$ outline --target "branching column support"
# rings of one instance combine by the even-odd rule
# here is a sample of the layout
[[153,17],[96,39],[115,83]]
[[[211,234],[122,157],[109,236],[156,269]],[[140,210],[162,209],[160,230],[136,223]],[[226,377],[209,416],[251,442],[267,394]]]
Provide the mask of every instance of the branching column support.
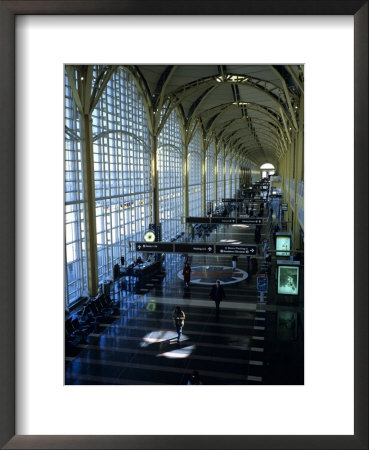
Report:
[[202,216],[206,216],[207,211],[206,200],[206,184],[207,180],[206,173],[206,154],[209,143],[207,139],[205,138],[203,134],[202,133],[201,148],[202,152],[201,165],[201,198],[202,212]]
[[184,156],[183,154],[184,161],[183,168],[184,174],[183,172],[184,178],[184,213],[185,217],[188,217],[189,213],[189,181],[188,183],[189,177],[189,159],[188,150],[189,144],[186,139],[184,146]]
[[[86,227],[86,253],[88,280],[88,294],[91,296],[96,296],[98,288],[97,253],[96,220],[95,192],[94,175],[93,145],[92,126],[92,114],[114,70],[113,66],[106,66],[102,68],[96,79],[93,82],[93,66],[82,65],[80,66],[66,66],[66,70],[72,90],[74,99],[81,117],[82,148],[84,196]],[[75,71],[77,71],[78,77],[77,84],[75,78]]]
[[[285,153],[282,161],[279,161],[278,164],[277,172],[281,175],[283,176],[283,187],[282,189],[284,202],[288,203],[289,201],[288,195],[288,191],[286,188],[286,184],[288,176],[287,165],[287,154]],[[288,217],[288,212],[287,215]]]
[[181,135],[182,139],[183,151],[183,162],[182,166],[183,180],[184,189],[183,196],[183,201],[184,205],[183,212],[185,217],[188,217],[189,213],[189,153],[188,151],[190,142],[193,136],[194,130],[190,131],[192,126],[191,122],[187,122],[184,118],[182,118]]
[[293,162],[294,166],[293,165],[294,175],[294,210],[293,221],[292,225],[293,233],[292,239],[293,239],[292,245],[293,249],[296,249],[296,243],[298,240],[298,210],[297,197],[298,175],[298,152],[297,133],[294,133],[293,140],[293,148],[294,158]]
[[[283,175],[283,180],[284,186],[282,192],[283,190],[283,196],[284,202],[290,204],[289,194],[289,190],[285,188],[287,181],[287,179],[289,179],[289,171],[288,166],[289,154],[289,150],[287,150],[284,154],[283,158],[278,164],[278,175]],[[289,220],[290,212],[290,206],[289,206],[287,211],[283,217],[287,221]],[[289,185],[288,183],[288,187],[289,189]]]
[[216,157],[215,166],[215,197],[214,201],[216,206],[218,202],[218,197],[217,193],[218,189],[218,154],[219,154],[217,146],[218,143],[215,143],[215,153]]
[[[157,229],[160,224],[160,214],[159,191],[159,169],[158,140],[163,124],[160,123],[160,113],[155,105],[152,103],[148,93],[143,90],[144,94],[144,103],[147,113],[148,127],[151,138],[152,152],[151,150],[152,180],[152,221]],[[156,232],[156,241],[159,237]]]
[[289,149],[287,155],[287,170],[289,182],[289,189],[288,193],[289,197],[289,203],[290,207],[288,209],[288,213],[289,231],[293,232],[292,227],[292,225],[293,213],[291,205],[291,179],[294,179],[294,151],[292,143],[290,144],[289,145]]
[[[298,216],[298,205],[297,200],[298,182],[303,180],[304,160],[304,135],[303,131],[304,127],[300,126],[295,136],[295,165],[294,169],[295,175],[295,193],[294,191],[295,199],[295,208],[293,228],[294,232],[293,236],[294,242],[294,249],[298,248],[300,243],[300,235],[299,230],[300,226]],[[300,124],[303,124],[304,118],[304,100],[302,94],[300,101],[299,114],[299,118]]]
[[233,193],[234,194],[237,192],[233,192],[234,187],[233,184],[233,179],[234,175],[233,170],[233,157],[234,159],[233,155],[230,159],[230,171],[229,175],[230,179],[230,197],[233,197]]
[[222,167],[223,173],[223,198],[227,197],[226,196],[226,149],[224,145],[222,150],[223,154],[223,169]]
[[153,191],[153,221],[156,226],[158,226],[160,221],[159,212],[159,188],[158,165],[158,154],[157,135],[153,134],[152,137],[152,169]]
[[82,118],[82,151],[84,187],[86,223],[87,258],[88,284],[88,292],[90,296],[96,296],[98,285],[97,252],[96,221],[95,189],[94,176],[93,146],[92,143],[92,120],[89,114],[85,114]]

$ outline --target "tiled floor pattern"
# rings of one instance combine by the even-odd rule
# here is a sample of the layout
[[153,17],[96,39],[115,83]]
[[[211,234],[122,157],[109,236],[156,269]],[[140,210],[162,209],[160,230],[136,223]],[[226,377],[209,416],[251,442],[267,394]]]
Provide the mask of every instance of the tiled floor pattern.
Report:
[[131,384],[131,381],[156,384],[185,384],[192,370],[199,370],[203,384],[245,384],[262,381],[262,364],[264,325],[262,313],[256,313],[255,304],[244,304],[242,308],[236,308],[237,303],[233,302],[221,308],[220,318],[216,320],[212,301],[193,300],[188,304],[181,304],[186,316],[181,343],[178,346],[171,315],[175,305],[183,302],[175,302],[173,298],[168,299],[145,296],[133,304],[126,301],[112,324],[101,324],[101,331],[90,334],[80,354],[66,364],[66,384]]
[[[87,337],[86,343],[82,344],[80,354],[71,358],[66,358],[65,384],[185,384],[193,370],[199,371],[201,382],[206,385],[259,384],[263,382],[264,358],[265,311],[259,303],[255,276],[236,284],[225,286],[226,298],[222,303],[220,317],[216,320],[214,303],[209,298],[209,286],[192,284],[186,289],[176,273],[182,266],[181,255],[167,255],[164,264],[165,271],[139,283],[134,279],[122,279],[114,284],[111,295],[116,301],[119,307],[112,323],[103,324]],[[171,316],[175,305],[181,305],[186,317],[181,343],[177,344],[175,331]],[[191,258],[191,265],[208,264],[230,265],[230,257],[195,256]],[[246,257],[239,257],[238,267],[246,271]],[[250,236],[237,232],[239,238],[243,238],[243,243],[252,243]],[[220,237],[210,236],[216,240]],[[233,234],[228,232],[228,238]]]

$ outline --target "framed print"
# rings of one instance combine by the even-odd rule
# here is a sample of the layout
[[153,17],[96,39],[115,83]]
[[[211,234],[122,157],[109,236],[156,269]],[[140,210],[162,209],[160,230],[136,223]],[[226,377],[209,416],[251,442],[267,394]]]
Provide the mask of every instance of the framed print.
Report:
[[299,267],[297,266],[279,265],[278,268],[277,291],[278,294],[291,295],[298,295],[299,289]]
[[291,236],[287,234],[277,233],[276,234],[276,256],[288,256],[290,255],[291,245]]
[[[5,448],[133,448],[141,449],[162,448],[174,449],[178,448],[193,449],[240,449],[244,448],[277,449],[293,448],[302,449],[318,448],[325,449],[368,449],[368,346],[368,320],[367,297],[368,291],[367,280],[368,266],[367,261],[368,231],[367,208],[368,179],[367,175],[368,161],[368,133],[367,129],[368,117],[367,91],[368,85],[368,2],[361,0],[323,1],[315,4],[304,0],[298,2],[282,0],[278,2],[262,0],[258,2],[240,1],[230,4],[206,1],[172,2],[165,0],[150,2],[139,0],[131,2],[111,0],[105,1],[32,1],[0,1],[0,51],[1,55],[0,76],[0,93],[1,97],[0,110],[0,149],[3,161],[0,166],[2,188],[0,193],[3,207],[0,221],[1,225],[1,247],[2,251],[1,270],[0,334],[1,360],[0,390],[2,401],[0,405],[0,447]],[[144,387],[130,389],[136,394],[139,401],[134,404],[128,400],[120,404],[121,413],[114,409],[114,413],[109,409],[111,398],[115,397],[116,392],[110,391],[111,397],[106,397],[106,410],[97,408],[97,398],[109,391],[92,390],[85,386],[84,393],[71,386],[58,389],[58,393],[53,400],[53,404],[43,412],[44,426],[29,414],[35,406],[31,387],[40,395],[39,402],[43,405],[48,404],[40,391],[40,386],[44,385],[46,393],[52,383],[60,384],[60,377],[51,381],[48,371],[35,377],[33,372],[19,370],[28,366],[29,359],[34,359],[34,349],[32,349],[32,357],[19,347],[22,333],[28,336],[29,324],[27,320],[18,320],[22,312],[34,318],[35,308],[45,326],[38,325],[31,342],[43,343],[38,353],[49,361],[49,366],[53,364],[54,353],[58,353],[62,349],[58,346],[56,350],[49,346],[48,333],[51,341],[50,325],[58,313],[52,310],[53,297],[58,297],[58,293],[51,293],[49,297],[45,296],[43,290],[51,285],[44,279],[47,277],[52,279],[56,286],[60,286],[60,280],[54,279],[52,270],[46,273],[41,265],[35,280],[29,284],[29,259],[27,254],[27,264],[20,265],[25,238],[18,234],[24,212],[30,207],[19,197],[25,193],[21,185],[29,183],[27,172],[17,171],[17,180],[15,180],[15,167],[22,164],[32,165],[38,178],[44,180],[45,185],[52,185],[52,170],[59,162],[46,157],[46,162],[42,169],[34,165],[31,151],[25,154],[19,146],[23,135],[29,132],[26,125],[23,129],[15,128],[15,116],[21,113],[20,108],[29,111],[27,90],[32,89],[29,85],[22,87],[18,82],[21,74],[17,73],[17,92],[16,93],[15,62],[17,57],[17,70],[24,65],[17,55],[20,43],[26,37],[26,33],[15,36],[16,24],[36,22],[42,29],[41,35],[46,32],[49,40],[53,40],[53,26],[41,23],[46,17],[56,23],[56,18],[69,15],[70,32],[75,25],[83,27],[88,17],[93,16],[97,23],[101,16],[106,16],[112,24],[112,39],[119,41],[118,35],[114,34],[114,24],[120,17],[131,16],[134,24],[145,19],[146,28],[152,30],[152,41],[146,36],[141,40],[139,33],[135,33],[134,26],[125,21],[125,26],[129,29],[141,46],[149,48],[154,57],[167,59],[159,54],[160,45],[164,45],[165,39],[159,37],[160,30],[150,28],[150,16],[166,16],[174,22],[176,16],[183,16],[183,21],[191,20],[181,28],[181,32],[189,42],[188,56],[191,60],[195,54],[192,50],[200,40],[191,41],[191,31],[211,18],[218,21],[216,26],[206,35],[207,45],[200,45],[203,49],[211,47],[211,43],[218,40],[223,49],[234,50],[240,48],[242,38],[233,39],[236,35],[230,31],[226,32],[227,40],[220,39],[219,30],[222,26],[221,21],[229,22],[236,21],[238,16],[257,16],[255,20],[265,15],[272,29],[272,18],[279,20],[281,15],[289,16],[295,22],[302,16],[316,16],[317,29],[325,22],[329,22],[331,16],[345,16],[351,18],[353,23],[354,61],[354,70],[350,71],[350,64],[343,65],[340,59],[340,52],[335,53],[336,63],[332,65],[332,72],[320,74],[320,86],[323,77],[327,85],[327,93],[337,79],[344,78],[342,74],[346,73],[349,85],[354,79],[354,104],[345,110],[347,116],[351,117],[354,111],[354,128],[352,132],[354,146],[352,166],[350,157],[346,155],[348,171],[352,167],[354,172],[354,193],[353,208],[355,217],[352,226],[352,250],[349,242],[344,261],[331,261],[335,269],[346,270],[345,276],[353,275],[353,281],[348,282],[346,278],[340,277],[339,286],[343,292],[350,292],[351,286],[353,291],[353,308],[349,308],[348,317],[353,318],[354,326],[352,336],[354,346],[353,350],[348,347],[337,348],[332,345],[334,333],[339,332],[333,322],[326,341],[321,343],[328,358],[340,360],[343,371],[347,365],[354,368],[353,374],[347,376],[347,380],[353,380],[352,433],[342,432],[330,432],[331,428],[325,428],[322,422],[320,432],[299,433],[299,421],[292,421],[283,428],[269,428],[273,431],[264,434],[258,427],[249,426],[247,413],[238,414],[228,411],[237,424],[241,424],[237,430],[234,426],[231,432],[224,432],[220,424],[206,423],[214,410],[224,410],[225,405],[219,399],[225,392],[212,391],[209,398],[210,408],[204,405],[203,426],[196,429],[184,424],[199,413],[197,403],[193,402],[193,413],[189,408],[178,423],[178,427],[156,428],[151,424],[150,416],[156,414],[163,423],[175,415],[175,410],[166,400],[177,391],[166,390],[154,396]],[[314,367],[314,374],[320,373],[317,379],[308,375],[306,385],[298,387],[286,386],[277,389],[281,398],[287,395],[291,401],[290,408],[300,406],[294,401],[304,390],[308,390],[313,382],[324,386],[330,380],[333,384],[335,379],[327,380],[321,367]],[[89,405],[91,411],[96,408],[95,415],[88,428],[81,417],[80,423],[76,420],[67,420],[73,417],[74,411],[64,412],[61,418],[58,414],[58,409],[62,403],[74,402],[77,397],[80,401],[81,410]],[[50,51],[43,55],[44,60],[43,69],[49,64],[47,72],[43,72],[45,85],[44,90],[39,91],[40,102],[49,96],[58,102],[62,96],[53,96],[48,89],[48,78],[59,77],[62,72],[54,71],[51,61],[54,56]],[[296,317],[290,314],[286,306],[286,314],[279,317],[281,345],[295,338]],[[126,417],[125,405],[129,405],[128,415],[136,417],[141,426],[140,430],[133,425],[130,434],[125,430],[121,433],[112,427],[102,428],[108,415],[110,424],[117,423],[120,417]],[[335,174],[330,173],[330,167],[324,159],[324,167],[314,166],[307,161],[306,171],[314,172],[314,177],[310,176],[310,182],[316,178],[324,184],[324,198],[326,194],[326,177],[334,179]],[[43,121],[37,126],[31,128],[41,136],[50,132],[59,134],[59,112],[53,116],[54,120],[48,122],[48,127],[42,127]],[[288,49],[297,41],[298,33],[291,25],[285,29],[287,35],[276,33],[276,41],[280,41],[282,35],[289,37],[283,41]],[[318,328],[323,329],[327,321],[327,317],[322,318],[315,314],[313,318],[311,312],[315,306],[314,299],[308,296],[311,302],[306,312],[311,320]],[[46,235],[51,248],[53,248],[53,238],[63,231],[61,226],[50,231],[43,221],[36,226]],[[325,136],[320,136],[320,140],[324,143],[324,149],[330,158],[345,158],[345,153],[331,147]],[[40,218],[43,210],[48,208],[56,200],[47,189],[42,189]],[[344,395],[349,404],[351,396],[338,390],[330,393],[330,402],[333,407]],[[44,259],[44,267],[60,267],[59,258],[52,254]],[[318,213],[331,214],[329,195],[323,205],[313,204]],[[95,50],[104,51],[94,34],[86,32],[87,40]],[[32,293],[35,303],[30,305],[22,301],[22,297],[29,298],[24,289],[25,284],[32,286]],[[259,401],[263,404],[263,408],[257,410],[256,416],[265,418],[274,406]],[[34,42],[31,38],[22,58],[26,64],[31,57],[31,47]],[[225,391],[232,398],[246,398],[243,391]],[[340,357],[347,351],[352,351],[353,356],[352,361],[348,358],[343,365]],[[173,35],[176,31],[169,22],[165,22],[164,31]],[[327,296],[323,300],[333,309],[338,306]],[[311,127],[306,132],[306,138],[312,148]],[[206,60],[207,52],[196,55],[197,61]],[[249,405],[258,406],[251,399],[255,392],[249,391]],[[345,141],[349,147],[352,143],[350,130]],[[310,227],[312,234],[322,230],[315,225]],[[50,298],[50,304],[39,301],[39,297]],[[135,63],[135,55],[131,52],[128,62]],[[315,403],[316,414],[325,406],[323,400],[318,409]],[[314,111],[318,114],[325,108],[316,106]],[[323,94],[319,102],[327,108]],[[311,220],[310,212],[305,214],[305,221]],[[62,422],[66,422],[70,431],[66,432],[67,428],[62,428]],[[177,49],[178,54],[186,53],[183,47]],[[59,45],[56,40],[53,44],[58,54]],[[321,235],[330,236],[326,227]],[[330,223],[332,230],[336,225],[331,218]],[[257,394],[260,399],[264,392],[260,389]],[[21,376],[25,381],[25,385],[19,383]],[[150,402],[143,401],[150,394]],[[331,35],[327,33],[327,40],[333,39]],[[47,111],[44,117],[54,114]],[[288,180],[283,180],[283,190]],[[346,211],[346,221],[351,210]],[[102,418],[95,418],[102,411]],[[61,328],[56,328],[55,334],[59,333]],[[340,310],[344,300],[340,299]],[[307,255],[312,263],[311,253]],[[166,410],[162,405],[170,405]],[[351,424],[348,424],[346,429],[351,429]],[[27,185],[31,191],[34,186]],[[310,288],[305,284],[308,294]],[[307,48],[301,43],[301,49]],[[73,63],[64,59],[64,63]],[[350,329],[351,324],[347,323],[347,328]],[[305,194],[308,198],[308,188]],[[17,232],[17,242],[14,240]],[[14,338],[17,332],[17,342]],[[36,253],[33,260],[37,260]],[[85,63],[95,62],[90,60]],[[297,58],[295,53],[293,60]],[[60,111],[61,117],[64,111]],[[313,410],[315,405],[310,406]],[[342,48],[342,52],[347,50]],[[30,236],[27,232],[26,237]]]

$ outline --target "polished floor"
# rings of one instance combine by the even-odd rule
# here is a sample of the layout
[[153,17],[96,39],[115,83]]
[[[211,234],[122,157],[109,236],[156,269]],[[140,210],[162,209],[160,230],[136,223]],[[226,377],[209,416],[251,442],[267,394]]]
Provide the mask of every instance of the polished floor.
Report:
[[[102,323],[79,345],[75,354],[65,355],[65,384],[112,385],[129,384],[172,385],[187,384],[189,377],[194,370],[198,371],[202,385],[225,385],[304,384],[303,296],[276,296],[273,272],[269,279],[269,290],[262,303],[256,287],[256,275],[249,273],[238,282],[224,285],[226,299],[221,303],[220,316],[216,318],[214,302],[209,299],[210,284],[192,282],[187,289],[178,274],[183,265],[182,256],[166,255],[162,273],[140,281],[134,278],[123,277],[111,286],[111,297],[118,307],[106,323]],[[237,228],[223,224],[206,239],[213,242],[236,239],[243,243],[254,244],[254,227]],[[231,267],[231,256],[192,256],[189,261],[192,267]],[[172,319],[172,313],[176,305],[180,305],[186,315],[182,338],[179,344]],[[238,257],[237,267],[247,273],[246,256]],[[270,237],[267,223],[262,229],[262,237]],[[257,257],[259,269],[264,260],[261,252]]]

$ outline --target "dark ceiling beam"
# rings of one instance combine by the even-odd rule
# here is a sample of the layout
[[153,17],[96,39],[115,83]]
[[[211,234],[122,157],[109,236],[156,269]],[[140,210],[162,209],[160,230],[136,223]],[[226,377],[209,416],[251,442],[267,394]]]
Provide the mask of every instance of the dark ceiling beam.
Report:
[[189,109],[188,116],[188,118],[192,118],[195,116],[196,112],[196,111],[206,98],[214,89],[214,87],[210,87],[204,91],[192,104]]
[[168,81],[178,66],[170,65],[168,65],[162,73],[158,81],[154,90],[153,95],[155,97],[159,97],[165,89],[165,87]]
[[174,65],[168,65],[163,72],[157,84],[155,91],[153,102],[154,107],[159,115],[163,107],[167,100],[166,92],[166,88],[169,82],[178,66]]
[[[271,98],[278,108],[282,107],[287,120],[289,121],[291,120],[287,113],[288,112],[288,108],[282,100],[270,90],[260,84],[266,81],[260,79],[246,75],[234,75],[228,74],[225,83],[247,86],[255,89],[261,92],[270,98]],[[192,82],[182,86],[173,91],[170,95],[180,96],[181,93],[195,87],[204,86],[208,85],[219,86],[224,83],[217,81],[217,77],[211,76],[213,77],[205,77]],[[268,83],[273,85],[275,89],[281,90],[282,91],[279,86],[275,85],[271,82]],[[233,81],[228,77],[237,76],[237,81]]]
[[297,85],[302,93],[304,93],[304,89],[303,84],[299,78],[300,77],[297,77],[295,72],[291,66],[289,65],[285,65],[287,71],[288,69],[288,71],[293,79],[294,79],[295,84]]

